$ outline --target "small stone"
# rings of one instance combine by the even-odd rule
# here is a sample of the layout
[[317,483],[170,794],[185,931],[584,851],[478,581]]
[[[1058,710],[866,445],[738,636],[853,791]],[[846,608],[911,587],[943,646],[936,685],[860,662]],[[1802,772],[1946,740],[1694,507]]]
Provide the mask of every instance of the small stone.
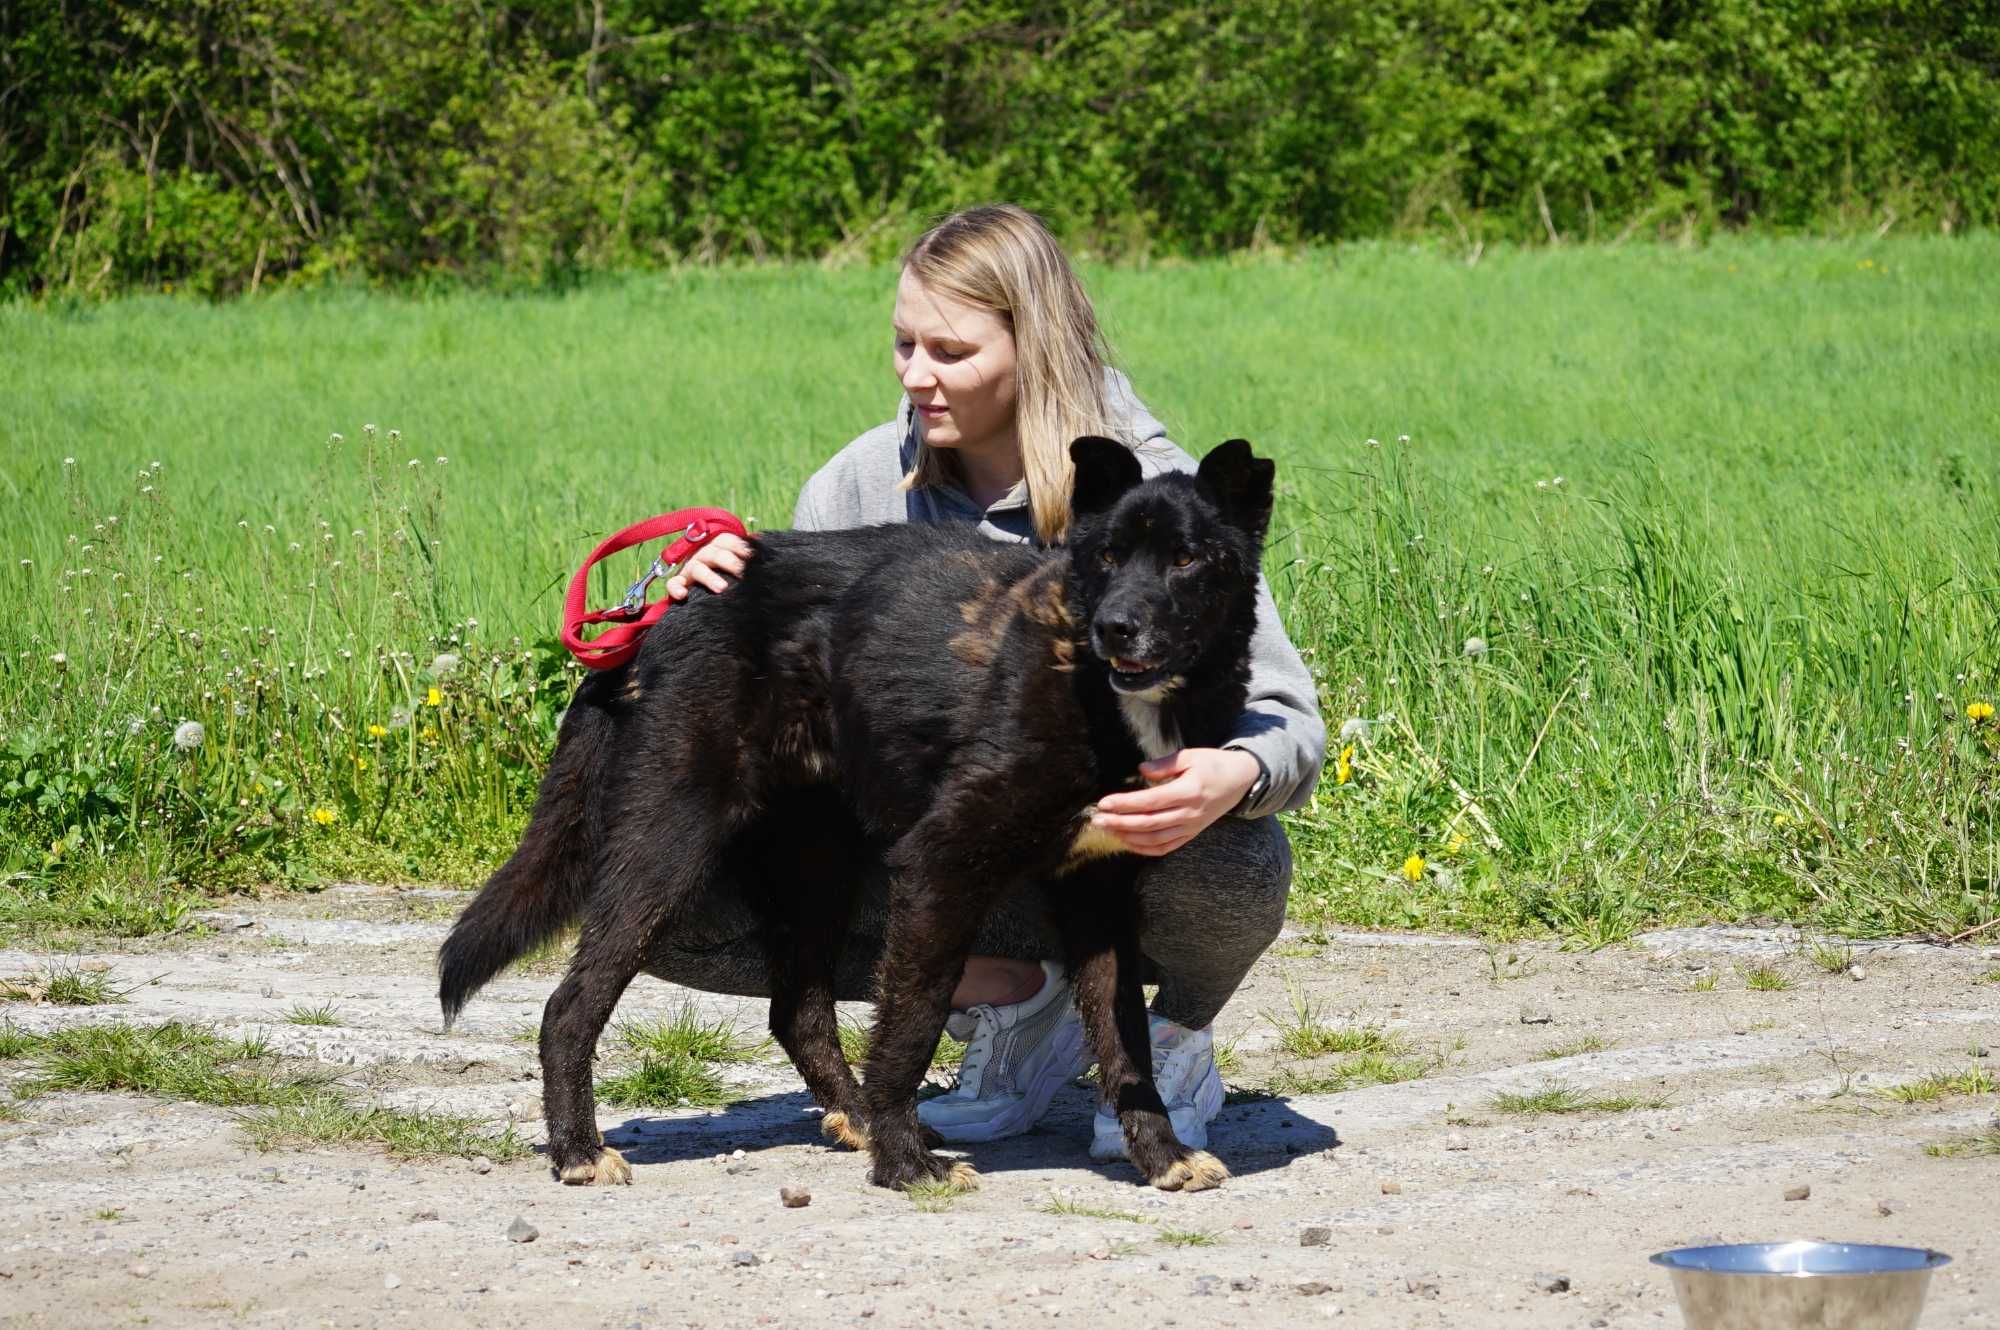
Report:
[[494,1166],[492,1161],[488,1156],[478,1155],[471,1160],[471,1167],[474,1172],[482,1175],[490,1173]]
[[1381,1235],[1393,1235],[1396,1231],[1395,1225],[1390,1224],[1378,1225],[1377,1233]]
[[1454,1132],[1449,1134],[1444,1138],[1443,1148],[1448,1151],[1467,1151],[1472,1147],[1468,1137],[1461,1133]]
[[300,1248],[296,1248],[291,1251],[290,1255],[291,1259],[307,1259],[308,1255],[307,1250]]
[[1867,977],[1867,972],[1863,966],[1856,964],[1849,967],[1847,973],[1852,980],[1861,981]]
[[1403,1191],[1402,1183],[1391,1180],[1386,1180],[1380,1183],[1380,1192],[1385,1195],[1400,1195]]
[[1603,1330],[1610,1325],[1608,1319],[1600,1317],[1594,1318],[1588,1323],[1593,1330]]
[[1244,1218],[1236,1220],[1234,1226],[1239,1230],[1249,1230],[1254,1228],[1254,1223],[1250,1219]]
[[1536,1273],[1531,1280],[1532,1287],[1545,1294],[1557,1294],[1571,1291],[1571,1280],[1565,1275],[1548,1273]]
[[748,1250],[739,1250],[729,1254],[728,1264],[733,1267],[746,1268],[758,1266],[761,1262],[758,1256],[753,1252]]
[[142,1263],[136,1263],[127,1267],[127,1272],[132,1278],[143,1279],[149,1278],[155,1273],[152,1266]]
[[1299,1246],[1304,1247],[1329,1246],[1331,1242],[1332,1232],[1330,1226],[1309,1226],[1301,1231],[1299,1238]]
[[419,1222],[436,1221],[440,1218],[438,1210],[433,1209],[422,1209],[412,1214],[412,1222]]
[[741,1175],[755,1171],[755,1166],[747,1162],[738,1162],[729,1163],[725,1168],[725,1173],[731,1175]]
[[1317,1296],[1326,1294],[1334,1291],[1336,1286],[1317,1280],[1307,1280],[1299,1283],[1294,1286],[1297,1293],[1303,1296]]
[[517,1243],[531,1243],[539,1237],[539,1230],[526,1221],[524,1217],[516,1216],[506,1231],[506,1235],[510,1241]]
[[1404,1285],[1406,1292],[1431,1299],[1437,1299],[1441,1293],[1441,1286],[1434,1278],[1406,1277]]
[[802,1186],[781,1186],[779,1193],[783,1206],[787,1208],[802,1208],[810,1204],[812,1197],[810,1191]]
[[1802,1184],[1788,1188],[1784,1193],[1784,1199],[1788,1202],[1804,1201],[1810,1197],[1811,1193],[1810,1186]]
[[400,1287],[402,1282],[399,1276],[393,1273],[384,1276],[383,1287],[388,1290],[393,1290]]
[[1896,1209],[1895,1203],[1889,1200],[1879,1200],[1876,1204],[1876,1213],[1882,1217],[1888,1217],[1894,1214]]
[[1535,1005],[1521,1007],[1519,1018],[1520,1023],[1528,1025],[1548,1024],[1553,1023],[1554,1019],[1552,1011],[1546,1007]]
[[1231,1291],[1242,1292],[1254,1291],[1258,1286],[1258,1279],[1254,1276],[1235,1276],[1229,1280]]
[[1213,1275],[1205,1275],[1197,1277],[1194,1281],[1193,1292],[1199,1296],[1208,1296],[1213,1294],[1217,1285],[1220,1281],[1218,1277]]
[[737,1148],[729,1153],[728,1158],[735,1160],[740,1160],[746,1157],[746,1151],[741,1148]]

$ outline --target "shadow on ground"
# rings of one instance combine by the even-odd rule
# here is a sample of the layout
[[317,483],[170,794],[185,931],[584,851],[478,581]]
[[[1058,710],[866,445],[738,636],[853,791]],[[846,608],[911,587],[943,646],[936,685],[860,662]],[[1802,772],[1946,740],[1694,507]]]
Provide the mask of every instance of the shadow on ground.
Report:
[[[797,1091],[751,1097],[703,1115],[634,1116],[605,1132],[606,1143],[620,1150],[631,1164],[639,1167],[707,1159],[741,1149],[752,1168],[761,1150],[821,1142],[818,1110],[807,1093]],[[1129,1164],[1100,1164],[1087,1158],[1096,1095],[1090,1089],[1072,1086],[1061,1093],[1044,1120],[1028,1133],[1002,1141],[957,1147],[984,1174],[1074,1168],[1115,1180],[1135,1180]],[[1238,1178],[1284,1167],[1292,1158],[1337,1149],[1342,1143],[1335,1129],[1297,1113],[1283,1097],[1229,1105],[1211,1128],[1209,1146]]]

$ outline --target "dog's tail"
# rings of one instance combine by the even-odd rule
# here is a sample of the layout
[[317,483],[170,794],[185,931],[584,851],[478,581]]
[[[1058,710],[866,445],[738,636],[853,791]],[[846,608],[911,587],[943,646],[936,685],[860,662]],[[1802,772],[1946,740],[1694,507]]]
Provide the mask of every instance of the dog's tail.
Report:
[[491,877],[459,917],[439,952],[439,994],[445,1030],[450,1028],[470,998],[506,966],[557,933],[581,912],[595,870],[596,838],[593,832],[594,784],[603,748],[610,740],[611,719],[579,695],[565,717],[558,745],[543,779],[529,824],[516,851]]

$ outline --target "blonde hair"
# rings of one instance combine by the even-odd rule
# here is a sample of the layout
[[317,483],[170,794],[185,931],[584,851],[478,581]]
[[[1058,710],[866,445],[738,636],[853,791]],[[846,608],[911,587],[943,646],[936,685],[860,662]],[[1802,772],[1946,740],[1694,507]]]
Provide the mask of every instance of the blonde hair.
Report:
[[[1068,530],[1073,469],[1068,444],[1079,435],[1123,436],[1105,401],[1104,372],[1111,356],[1091,305],[1065,254],[1040,218],[1017,205],[978,206],[951,215],[918,238],[903,256],[902,267],[930,290],[999,314],[1016,340],[1016,424],[1034,531],[1044,544],[1060,543]],[[949,478],[944,452],[921,442],[913,465],[900,484],[906,490],[939,483]]]

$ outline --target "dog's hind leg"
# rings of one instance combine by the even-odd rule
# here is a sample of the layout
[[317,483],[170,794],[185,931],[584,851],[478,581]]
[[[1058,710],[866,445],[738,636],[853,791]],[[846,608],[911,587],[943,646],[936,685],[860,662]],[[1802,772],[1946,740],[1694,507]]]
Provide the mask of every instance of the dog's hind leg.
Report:
[[630,1182],[630,1169],[618,1152],[605,1145],[597,1128],[592,1072],[595,1046],[621,995],[659,945],[661,932],[675,921],[681,905],[718,866],[718,812],[697,812],[701,791],[667,789],[666,796],[680,815],[661,823],[628,821],[626,834],[609,842],[599,860],[596,885],[569,969],[547,1003],[539,1037],[550,1160],[562,1182],[575,1184]]
[[1152,1076],[1150,1034],[1141,981],[1135,905],[1129,874],[1116,863],[1067,876],[1052,895],[1068,955],[1075,1001],[1098,1060],[1102,1099],[1119,1117],[1130,1158],[1153,1186],[1165,1190],[1200,1190],[1217,1186],[1229,1176],[1227,1167],[1207,1152],[1187,1149],[1177,1138]]

